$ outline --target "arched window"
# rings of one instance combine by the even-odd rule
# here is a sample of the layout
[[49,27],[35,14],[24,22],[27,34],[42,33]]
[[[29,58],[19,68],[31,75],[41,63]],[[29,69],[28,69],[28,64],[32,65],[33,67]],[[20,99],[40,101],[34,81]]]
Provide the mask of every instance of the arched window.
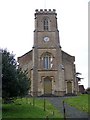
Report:
[[44,57],[44,68],[46,69],[50,69],[50,63],[51,65],[50,61],[51,57],[47,55],[45,56]]
[[52,61],[53,59],[51,54],[46,53],[43,57],[43,65],[44,69],[51,69],[53,64],[52,65]]
[[48,26],[48,19],[44,19],[44,30],[48,30],[49,29]]

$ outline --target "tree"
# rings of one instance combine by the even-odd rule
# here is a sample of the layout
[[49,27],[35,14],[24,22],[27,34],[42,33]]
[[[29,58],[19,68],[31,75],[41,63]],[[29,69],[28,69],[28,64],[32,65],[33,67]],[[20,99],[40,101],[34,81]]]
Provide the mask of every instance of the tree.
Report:
[[16,67],[17,63],[16,65],[16,60],[14,59],[14,55],[9,53],[7,50],[2,50],[2,97],[5,98],[16,96],[17,96],[17,74]]
[[18,89],[19,87],[18,92],[18,96],[24,97],[23,96],[28,94],[28,90],[30,89],[30,80],[27,76],[27,71],[24,71],[24,72],[19,68],[17,69],[18,81]]
[[89,87],[86,89],[86,93],[90,94],[90,87]]
[[14,55],[6,50],[2,50],[2,97],[5,99],[11,98],[19,96],[23,96],[27,94],[30,84],[30,80],[28,78],[26,74],[26,72],[22,72],[21,69],[20,70],[17,66],[17,63],[14,57]]
[[[82,82],[80,81],[83,79],[85,79],[78,76],[83,74],[80,74],[82,73],[77,72],[76,73],[76,78],[78,82]],[[79,84],[80,84],[81,83],[79,83]]]

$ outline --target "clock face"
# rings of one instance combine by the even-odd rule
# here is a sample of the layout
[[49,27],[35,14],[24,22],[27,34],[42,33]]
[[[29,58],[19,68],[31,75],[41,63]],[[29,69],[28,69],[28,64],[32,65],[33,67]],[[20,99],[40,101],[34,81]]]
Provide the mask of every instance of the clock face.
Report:
[[44,37],[44,41],[47,42],[49,41],[49,37],[45,36],[47,37]]

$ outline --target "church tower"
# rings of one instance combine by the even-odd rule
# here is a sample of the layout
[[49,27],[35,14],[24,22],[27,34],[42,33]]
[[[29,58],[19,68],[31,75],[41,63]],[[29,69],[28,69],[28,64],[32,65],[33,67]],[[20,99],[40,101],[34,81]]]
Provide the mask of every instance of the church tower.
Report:
[[43,10],[41,8],[39,12],[39,10],[36,10],[35,17],[35,25],[34,38],[33,55],[33,88],[32,90],[36,96],[39,95],[45,94],[46,95],[50,95],[54,94],[56,95],[60,95],[65,93],[65,89],[64,74],[64,70],[63,70],[61,49],[60,45],[59,34],[57,23],[57,16],[56,11],[55,9],[51,10],[50,8],[47,12],[47,9]]
[[76,73],[75,66],[74,61],[75,63],[75,57],[70,55],[67,53],[61,50],[59,35],[58,27],[57,22],[57,14],[55,9],[51,10],[52,9],[46,10],[48,9],[39,9],[41,10],[36,9],[35,14],[35,23],[34,38],[34,42],[32,50],[30,51],[18,58],[19,66],[20,67],[21,67],[23,71],[28,70],[28,77],[30,78],[31,82],[31,84],[29,94],[31,94],[33,96],[43,96],[41,95],[49,96],[54,95],[59,96],[63,96],[66,94],[77,94],[78,90],[78,82],[75,75]]

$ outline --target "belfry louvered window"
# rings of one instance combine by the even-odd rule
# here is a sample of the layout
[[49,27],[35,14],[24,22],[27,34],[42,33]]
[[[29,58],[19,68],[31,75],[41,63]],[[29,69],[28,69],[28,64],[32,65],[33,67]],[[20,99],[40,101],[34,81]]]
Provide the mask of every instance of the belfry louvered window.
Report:
[[48,26],[48,19],[44,19],[44,30],[48,30],[49,29]]

